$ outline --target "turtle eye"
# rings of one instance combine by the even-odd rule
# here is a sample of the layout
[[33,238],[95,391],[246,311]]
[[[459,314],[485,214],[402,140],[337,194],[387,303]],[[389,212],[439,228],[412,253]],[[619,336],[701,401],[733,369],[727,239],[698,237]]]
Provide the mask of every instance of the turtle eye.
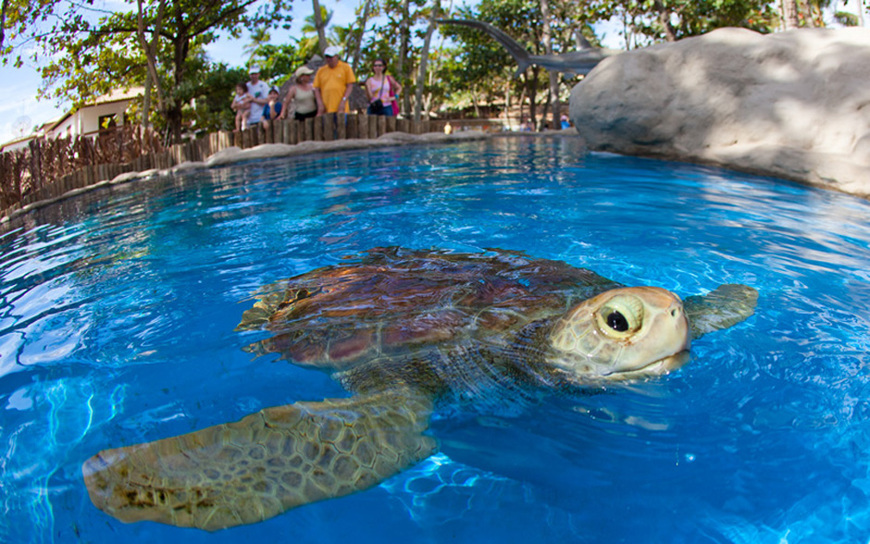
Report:
[[607,316],[606,321],[608,326],[614,330],[620,332],[624,332],[628,330],[629,326],[628,322],[625,317],[618,311],[614,310]]
[[626,295],[618,295],[606,302],[596,313],[599,329],[606,335],[618,339],[627,338],[640,329],[643,321],[643,303],[634,296]]

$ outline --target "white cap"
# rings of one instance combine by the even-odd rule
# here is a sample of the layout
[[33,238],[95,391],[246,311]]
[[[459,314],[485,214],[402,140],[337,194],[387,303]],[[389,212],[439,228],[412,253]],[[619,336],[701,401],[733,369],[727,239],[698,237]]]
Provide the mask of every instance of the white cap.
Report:
[[253,65],[249,68],[249,74],[258,73],[260,73],[260,68],[257,64]]
[[324,56],[329,56],[334,57],[338,56],[341,52],[340,48],[336,46],[330,46],[326,48],[324,52]]

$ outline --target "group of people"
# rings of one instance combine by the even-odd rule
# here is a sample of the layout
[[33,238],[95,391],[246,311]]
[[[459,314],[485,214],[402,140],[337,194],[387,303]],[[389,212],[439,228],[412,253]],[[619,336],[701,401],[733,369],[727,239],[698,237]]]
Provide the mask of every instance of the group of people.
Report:
[[249,70],[250,81],[236,84],[236,93],[233,99],[231,107],[236,112],[235,119],[235,130],[244,130],[250,126],[259,124],[264,119],[271,119],[274,112],[280,113],[282,105],[278,100],[278,89],[270,88],[264,81],[260,80],[260,68],[254,64]]
[[[279,101],[279,91],[260,80],[260,68],[254,64],[249,70],[250,81],[238,83],[231,107],[236,113],[235,123],[236,131],[260,124],[267,129],[270,121],[288,118],[288,112],[292,110],[294,119],[302,120],[327,113],[349,112],[348,103],[356,78],[350,65],[339,58],[340,48],[331,45],[324,52],[325,63],[316,73],[306,66],[299,67],[294,74],[295,81],[288,91],[283,101]],[[386,70],[385,59],[375,59],[372,65],[373,75],[366,80],[364,87],[369,103],[367,114],[393,116],[398,114],[397,96],[401,93],[402,87]]]

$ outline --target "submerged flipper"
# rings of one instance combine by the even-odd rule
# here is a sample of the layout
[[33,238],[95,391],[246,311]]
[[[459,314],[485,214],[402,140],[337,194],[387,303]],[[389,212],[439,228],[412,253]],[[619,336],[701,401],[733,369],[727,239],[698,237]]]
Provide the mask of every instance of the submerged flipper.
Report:
[[754,314],[758,296],[757,290],[749,286],[738,284],[725,284],[705,295],[696,295],[685,298],[684,309],[689,322],[691,338],[696,339],[707,333],[732,326],[743,321]]
[[433,438],[421,434],[427,427],[432,408],[432,399],[404,390],[339,399],[308,402],[264,409],[233,423],[219,425],[167,439],[100,452],[85,462],[82,469],[89,495],[97,507],[124,522],[148,520],[184,527],[195,527],[211,531],[266,520],[293,507],[366,489],[431,455],[437,446]]

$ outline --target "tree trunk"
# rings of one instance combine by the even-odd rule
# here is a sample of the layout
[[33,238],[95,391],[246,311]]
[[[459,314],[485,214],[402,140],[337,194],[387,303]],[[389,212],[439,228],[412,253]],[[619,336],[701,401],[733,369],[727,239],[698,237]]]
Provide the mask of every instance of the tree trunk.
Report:
[[167,127],[171,136],[170,141],[173,143],[180,143],[182,134],[183,117],[182,106],[177,99],[171,99],[171,104],[165,113],[167,123]]
[[675,42],[677,39],[675,30],[671,22],[671,12],[669,8],[664,5],[660,0],[655,0],[654,5],[659,14],[659,22],[662,26],[665,33],[666,42]]
[[143,103],[140,123],[143,128],[150,128],[150,118],[151,100],[152,84],[150,71],[146,73],[144,85]]
[[2,50],[4,42],[5,36],[5,29],[7,10],[8,4],[8,0],[2,0],[2,6],[0,6],[0,50]]
[[[549,81],[549,90],[550,98],[549,102],[552,121],[551,128],[555,128],[557,125],[561,107],[559,100],[559,76],[558,72],[548,71]],[[549,4],[548,0],[540,0],[543,28],[542,27],[543,38],[546,54],[553,55],[552,36],[550,21]],[[546,121],[546,112],[544,118]]]
[[520,120],[522,121],[525,117],[524,110],[525,112],[525,106],[526,96],[527,90],[525,84],[522,88],[521,93],[519,100],[520,114]]
[[797,0],[781,0],[781,13],[784,26],[784,29],[787,30],[799,28],[799,22]]
[[418,70],[415,93],[414,121],[421,121],[422,98],[424,90],[428,66],[428,58],[432,35],[436,27],[436,20],[440,15],[440,0],[434,0],[433,8],[431,14],[429,24],[424,38],[424,42],[421,50],[420,65]]
[[318,36],[318,47],[320,54],[323,54],[328,44],[326,37],[321,8],[318,0],[312,0],[313,10],[313,17]]
[[365,0],[363,13],[359,22],[360,26],[355,46],[355,49],[353,57],[352,68],[355,74],[358,72],[360,58],[361,56],[361,46],[367,23],[367,21],[370,11],[370,0]]
[[[410,63],[406,63],[410,46],[410,0],[402,0],[400,27],[400,47],[397,65],[397,73],[400,79],[400,83],[404,84],[410,81],[410,74],[411,70]],[[403,94],[403,111],[407,112],[410,111],[410,93],[406,90]]]
[[512,128],[511,117],[511,83],[509,80],[505,85],[505,117],[508,128]]
[[[166,119],[172,143],[181,143],[183,116],[182,110],[183,105],[174,91],[168,100],[165,101],[166,111]],[[184,80],[185,72],[185,61],[188,54],[190,43],[190,38],[186,35],[181,34],[174,38],[174,79],[175,89],[181,89]],[[184,28],[181,19],[181,13],[176,13],[178,20],[176,24],[176,28]]]
[[166,4],[165,0],[161,0],[158,7],[157,17],[154,23],[154,27],[150,43],[145,36],[144,13],[142,0],[137,0],[138,11],[137,16],[137,35],[140,45],[146,57],[147,68],[142,117],[142,125],[147,128],[150,126],[151,91],[153,87],[157,95],[158,109],[162,112],[165,108],[165,99],[156,68],[157,61],[156,57]]
[[863,0],[857,0],[858,8],[857,7],[858,26],[863,27],[865,26],[864,13],[864,4]]
[[[816,25],[816,18],[813,12],[813,6],[811,2],[807,2],[807,0],[798,0],[798,7],[804,15],[804,26],[807,26],[811,28],[814,28],[821,25]],[[821,11],[819,14],[819,19],[821,19]]]
[[540,67],[534,66],[531,71],[532,73],[531,79],[527,77],[526,81],[528,89],[529,105],[529,112],[530,120],[537,131],[538,128],[537,115],[537,107],[536,102],[538,86],[538,78],[540,71]]

